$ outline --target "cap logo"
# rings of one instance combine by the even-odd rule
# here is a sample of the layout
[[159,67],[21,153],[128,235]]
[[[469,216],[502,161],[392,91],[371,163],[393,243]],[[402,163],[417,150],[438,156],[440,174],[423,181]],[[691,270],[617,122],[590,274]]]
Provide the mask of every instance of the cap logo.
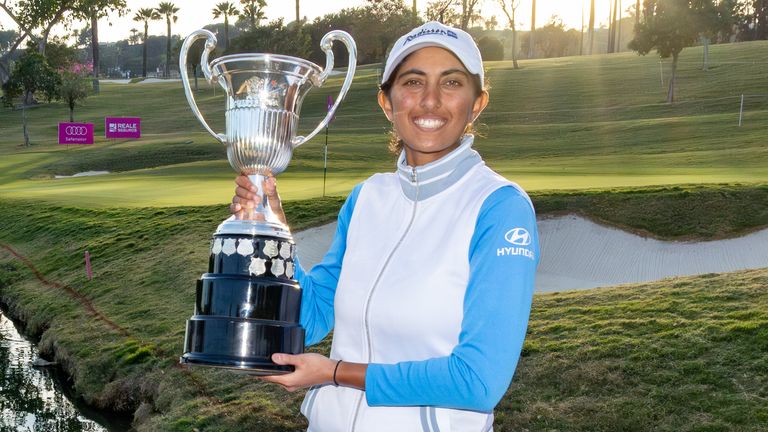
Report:
[[413,40],[423,36],[432,35],[438,35],[451,37],[458,40],[458,35],[454,32],[450,30],[446,30],[437,28],[435,29],[422,29],[418,32],[414,34],[408,36],[403,44],[404,46]]

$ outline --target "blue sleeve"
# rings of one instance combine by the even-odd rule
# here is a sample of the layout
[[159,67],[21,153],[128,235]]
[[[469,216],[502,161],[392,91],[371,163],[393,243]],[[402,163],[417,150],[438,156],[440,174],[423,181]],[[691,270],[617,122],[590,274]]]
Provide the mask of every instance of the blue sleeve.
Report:
[[337,228],[331,246],[321,262],[316,265],[307,273],[298,262],[297,256],[296,277],[302,290],[302,297],[300,315],[300,323],[305,330],[305,345],[311,345],[320,342],[329,332],[333,328],[334,320],[334,297],[346,248],[347,231],[357,198],[363,184],[357,184],[350,193],[340,211],[337,220]]
[[369,364],[366,376],[366,397],[370,406],[414,406],[423,405],[491,412],[507,390],[515,371],[526,333],[534,286],[534,278],[539,256],[537,227],[533,207],[525,194],[511,186],[498,189],[487,198],[480,210],[469,250],[470,273],[463,305],[464,313],[458,343],[449,356],[394,364]]

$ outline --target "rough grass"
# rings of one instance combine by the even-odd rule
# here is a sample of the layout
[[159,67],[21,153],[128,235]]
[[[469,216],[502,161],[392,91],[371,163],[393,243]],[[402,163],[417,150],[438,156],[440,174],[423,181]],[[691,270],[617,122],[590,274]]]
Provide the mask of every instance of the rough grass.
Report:
[[[73,379],[75,390],[94,406],[136,413],[138,430],[235,430],[286,431],[306,427],[298,409],[303,393],[290,394],[244,375],[218,371],[178,368],[185,321],[192,314],[195,281],[206,268],[210,234],[227,213],[222,206],[173,208],[99,209],[42,206],[35,202],[0,200],[0,241],[27,256],[45,278],[73,289],[124,331],[120,332],[86,310],[82,303],[62,289],[41,283],[23,263],[0,249],[0,299],[11,307],[11,312],[26,323],[28,332],[41,336],[41,350],[54,355]],[[497,411],[497,430],[760,430],[766,420],[759,402],[766,397],[765,362],[767,329],[766,270],[725,275],[670,280],[633,287],[536,296],[529,335],[516,380]],[[615,214],[639,212],[651,201],[689,221],[707,214],[698,208],[729,208],[750,216],[753,224],[765,223],[765,187],[699,186],[539,195],[532,197],[540,211],[578,211],[608,220]],[[342,202],[340,198],[285,203],[294,228],[316,225],[333,219]],[[662,237],[716,236],[743,231],[744,227],[725,217],[715,234],[702,223],[660,225],[664,231],[654,233]],[[95,279],[87,281],[83,268],[83,251],[91,253]],[[328,341],[314,349],[327,353]],[[667,220],[667,213],[657,212],[658,221]]]
[[606,190],[568,191],[545,191],[532,193],[532,198],[538,214],[543,216],[562,213],[577,213],[596,221],[645,235],[664,239],[685,240],[709,240],[742,234],[768,226],[768,185],[678,185],[663,187],[631,188],[614,188]]
[[496,410],[496,429],[507,431],[763,431],[768,425],[768,269],[718,275],[714,274],[582,292],[559,293],[535,296],[524,353],[511,388]]

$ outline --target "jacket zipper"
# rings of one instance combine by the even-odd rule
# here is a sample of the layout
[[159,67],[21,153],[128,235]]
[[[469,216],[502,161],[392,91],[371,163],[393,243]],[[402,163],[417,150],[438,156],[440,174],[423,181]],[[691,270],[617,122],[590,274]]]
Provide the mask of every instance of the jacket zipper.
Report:
[[[418,205],[419,191],[419,186],[416,168],[412,167],[411,176],[411,181],[415,184],[416,190],[412,212],[409,222],[405,230],[396,244],[389,254],[385,262],[377,276],[373,285],[367,296],[363,312],[364,320],[364,330],[367,346],[367,363],[371,362],[373,349],[370,334],[369,318],[370,306],[372,300],[373,294],[377,287],[394,254],[398,250],[412,226],[415,218]],[[350,432],[354,432],[356,427],[359,413],[364,395],[362,391],[358,398],[353,419],[351,426]]]

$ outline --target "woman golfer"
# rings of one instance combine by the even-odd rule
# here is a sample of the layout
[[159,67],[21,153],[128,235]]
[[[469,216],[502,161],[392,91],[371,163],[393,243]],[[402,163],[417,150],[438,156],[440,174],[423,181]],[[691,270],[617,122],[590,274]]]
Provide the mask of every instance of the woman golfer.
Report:
[[[396,148],[400,151],[395,172],[376,174],[354,188],[341,208],[334,240],[323,261],[308,271],[299,267],[295,275],[302,288],[301,324],[306,329],[306,345],[316,344],[334,330],[330,358],[317,354],[274,354],[274,363],[296,366],[294,373],[263,378],[291,390],[310,387],[301,408],[313,432],[364,431],[487,431],[493,428],[493,410],[511,383],[523,342],[530,310],[538,252],[536,220],[530,199],[521,188],[490,170],[472,147],[471,125],[489,102],[480,53],[469,33],[431,21],[402,36],[393,47],[385,65],[378,102],[393,127]],[[257,203],[256,190],[246,176],[240,176],[231,211],[240,217]],[[273,178],[264,185],[274,212],[284,220]]]

